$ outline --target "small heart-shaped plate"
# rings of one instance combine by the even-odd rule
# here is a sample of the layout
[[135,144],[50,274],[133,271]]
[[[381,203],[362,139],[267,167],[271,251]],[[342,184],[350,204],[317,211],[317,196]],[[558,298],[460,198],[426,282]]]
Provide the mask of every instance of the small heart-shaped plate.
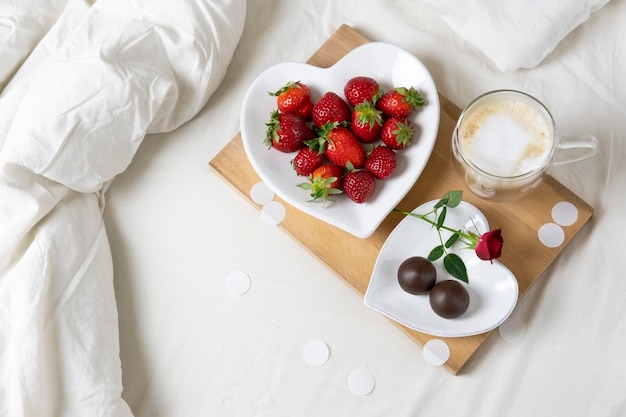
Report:
[[[432,152],[439,126],[440,109],[438,93],[431,75],[426,68],[416,57],[402,49],[386,43],[374,42],[355,48],[330,68],[320,68],[308,64],[291,62],[274,65],[263,72],[252,83],[244,96],[241,113],[241,131],[244,148],[252,165],[262,180],[283,200],[302,211],[361,238],[369,237],[397,204],[412,187],[422,172]],[[416,126],[416,133],[410,146],[398,152],[398,165],[392,176],[384,180],[378,180],[374,194],[365,203],[357,204],[344,195],[337,195],[334,203],[310,202],[310,192],[297,186],[307,179],[297,176],[290,163],[296,153],[282,153],[264,144],[271,112],[276,109],[276,98],[267,93],[276,91],[290,81],[300,81],[308,85],[314,102],[327,92],[332,91],[344,98],[344,87],[348,80],[356,76],[366,76],[376,79],[385,92],[397,87],[413,87],[419,91],[427,103],[409,118]]]
[[[432,226],[423,220],[407,216],[394,229],[382,247],[374,267],[364,299],[365,305],[410,328],[431,335],[443,337],[459,337],[480,334],[494,329],[506,320],[516,306],[518,295],[518,283],[512,272],[496,259],[492,262],[480,260],[473,250],[462,249],[463,245],[459,242],[451,249],[463,259],[468,273],[469,284],[462,283],[470,294],[470,303],[467,311],[460,317],[453,319],[442,318],[436,314],[430,306],[428,294],[414,295],[405,292],[398,283],[397,272],[400,265],[405,259],[414,256],[421,256],[426,258],[431,250],[441,244],[436,231]],[[485,216],[474,206],[463,201],[459,206],[447,210],[445,225],[456,230],[463,228],[482,234],[490,230]],[[444,270],[441,259],[434,262],[437,272],[437,282],[447,279],[455,279]],[[438,200],[432,200],[413,210],[414,213],[425,214],[430,212]],[[444,243],[449,237],[450,233],[441,232]]]

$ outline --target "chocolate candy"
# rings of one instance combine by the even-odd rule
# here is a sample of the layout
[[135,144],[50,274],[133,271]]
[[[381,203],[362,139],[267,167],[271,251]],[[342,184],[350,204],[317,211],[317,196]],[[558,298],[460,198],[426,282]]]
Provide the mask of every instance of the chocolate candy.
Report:
[[437,275],[436,270],[433,264],[423,257],[415,256],[416,257],[411,257],[402,262],[398,269],[397,276],[400,287],[405,291],[411,294],[416,295],[423,294],[429,291],[435,284]]
[[464,314],[468,309],[470,298],[468,291],[461,283],[455,280],[446,280],[438,283],[431,289],[429,296],[429,301],[432,308],[435,313],[440,316],[449,319],[457,318]]

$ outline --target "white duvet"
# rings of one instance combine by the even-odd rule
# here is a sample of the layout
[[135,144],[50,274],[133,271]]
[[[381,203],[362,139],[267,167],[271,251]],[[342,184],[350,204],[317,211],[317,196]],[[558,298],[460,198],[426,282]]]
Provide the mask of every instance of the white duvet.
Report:
[[76,0],[0,0],[0,158],[0,416],[81,416],[131,416],[131,411],[121,397],[122,387],[112,261],[101,213],[107,184],[127,168],[146,134],[174,130],[197,114],[221,82],[242,32],[246,6],[243,0],[181,0],[173,1],[99,0],[95,2]]

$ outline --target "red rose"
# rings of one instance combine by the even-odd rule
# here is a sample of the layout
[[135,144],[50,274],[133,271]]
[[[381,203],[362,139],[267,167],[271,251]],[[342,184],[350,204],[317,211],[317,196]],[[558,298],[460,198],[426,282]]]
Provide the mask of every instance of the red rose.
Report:
[[502,249],[503,243],[503,239],[501,233],[501,229],[495,229],[482,235],[479,240],[475,247],[475,251],[478,257],[483,260],[487,260],[492,261],[492,260],[500,257]]

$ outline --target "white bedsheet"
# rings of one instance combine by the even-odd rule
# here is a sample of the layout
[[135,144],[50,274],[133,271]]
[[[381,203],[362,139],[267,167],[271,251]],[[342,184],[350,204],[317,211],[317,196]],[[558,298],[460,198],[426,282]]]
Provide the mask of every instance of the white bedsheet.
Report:
[[[245,3],[238,1],[186,1],[173,4],[136,1],[101,0],[92,5],[79,0],[70,0],[58,20],[41,26],[41,42],[27,30],[29,42],[38,44],[23,64],[18,57],[11,63],[20,66],[0,96],[1,120],[0,193],[0,415],[9,417],[28,416],[132,416],[131,410],[121,396],[122,388],[116,301],[113,284],[113,265],[102,212],[104,205],[103,194],[109,182],[127,168],[146,134],[171,131],[191,119],[204,105],[222,80],[239,38],[245,15]],[[14,19],[7,19],[17,37],[31,24],[16,7]]]
[[[624,259],[620,231],[626,229],[624,217],[625,155],[626,61],[626,2],[612,0],[564,38],[536,68],[502,73],[485,55],[460,37],[431,9],[413,0],[386,2],[367,0],[297,2],[279,1],[248,1],[248,17],[233,62],[220,88],[199,115],[181,129],[143,143],[130,167],[110,187],[105,219],[112,246],[120,320],[120,338],[125,398],[137,416],[256,416],[261,417],[306,416],[531,416],[622,417],[626,408],[626,364],[622,353],[626,344]],[[372,40],[394,43],[416,54],[429,68],[441,93],[461,107],[486,90],[505,87],[521,89],[541,97],[552,110],[562,134],[588,132],[600,138],[600,152],[591,160],[557,168],[553,175],[596,208],[594,217],[525,296],[514,313],[526,326],[522,339],[507,343],[496,331],[457,377],[426,362],[420,348],[385,318],[365,307],[361,298],[281,229],[262,223],[258,207],[252,206],[206,165],[239,130],[238,115],[244,93],[254,78],[269,65],[285,61],[306,61],[343,22],[352,26]],[[367,369],[375,376],[376,387],[370,395],[358,398],[349,391],[347,381],[352,369]],[[327,364],[309,368],[302,359],[303,346],[311,339],[325,340],[331,351]],[[251,289],[241,297],[231,296],[223,286],[230,271],[244,271],[251,277]]]
[[[626,267],[620,232],[626,229],[624,215],[626,104],[626,1],[611,1],[566,35],[536,67],[502,73],[486,55],[460,36],[432,8],[418,1],[248,0],[242,34],[224,78],[205,105],[191,121],[174,130],[147,136],[107,190],[104,223],[112,257],[100,252],[105,278],[111,266],[116,285],[90,289],[102,295],[101,302],[116,302],[116,318],[109,314],[108,323],[118,321],[120,356],[107,361],[116,392],[123,387],[120,415],[129,410],[136,417],[254,416],[259,417],[308,416],[577,416],[621,417],[626,414],[626,362],[622,357],[626,342],[626,281],[621,277]],[[393,43],[415,54],[430,69],[439,91],[460,107],[490,88],[518,88],[540,97],[552,111],[561,133],[593,133],[600,140],[600,151],[593,159],[555,169],[554,176],[596,208],[595,215],[519,303],[513,316],[524,324],[525,332],[517,341],[506,341],[496,331],[457,376],[426,362],[421,349],[385,318],[364,306],[361,298],[305,249],[280,229],[262,222],[258,211],[208,168],[208,163],[238,131],[241,100],[251,81],[268,66],[282,61],[305,61],[344,22],[371,39]],[[20,177],[19,194],[35,198],[38,204],[22,203],[33,212],[18,211],[16,218],[36,219],[52,206],[79,207],[92,213],[100,209],[95,193],[78,193],[40,176]],[[323,366],[310,367],[302,359],[303,346],[312,338],[327,342],[331,357]],[[348,377],[356,368],[369,370],[377,383],[371,394],[361,397],[349,392]],[[225,291],[225,280],[233,270],[248,273],[252,285],[246,295],[234,296]],[[0,100],[0,129],[25,92],[16,81]],[[75,233],[102,234],[99,217],[85,216],[93,220]],[[63,379],[45,368],[47,381],[81,384],[84,380],[74,377]],[[73,392],[48,392],[46,401],[76,400]],[[118,340],[106,340],[95,352],[102,354]],[[58,245],[68,251],[73,238]],[[102,331],[116,338],[113,327]],[[8,352],[1,343],[0,358]],[[0,375],[8,375],[2,362]]]

